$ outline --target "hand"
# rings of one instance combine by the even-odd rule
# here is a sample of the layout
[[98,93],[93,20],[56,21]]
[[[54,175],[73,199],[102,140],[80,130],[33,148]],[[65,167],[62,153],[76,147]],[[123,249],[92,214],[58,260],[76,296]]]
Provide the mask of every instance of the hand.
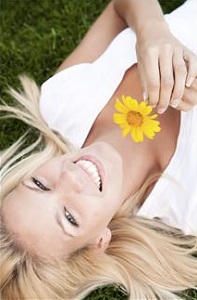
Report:
[[149,99],[149,104],[157,108],[158,113],[163,113],[167,109],[169,105],[175,108],[186,110],[191,109],[196,104],[197,94],[196,84],[197,70],[197,59],[196,55],[177,40],[170,32],[168,28],[162,25],[161,27],[154,24],[155,31],[152,26],[152,32],[146,28],[142,34],[138,36],[136,48],[138,59],[138,65],[142,84],[145,95],[144,98]]
[[191,86],[185,88],[184,94],[182,99],[177,107],[177,109],[181,110],[182,111],[186,111],[191,110],[196,104],[197,106],[197,79],[194,79],[194,80]]

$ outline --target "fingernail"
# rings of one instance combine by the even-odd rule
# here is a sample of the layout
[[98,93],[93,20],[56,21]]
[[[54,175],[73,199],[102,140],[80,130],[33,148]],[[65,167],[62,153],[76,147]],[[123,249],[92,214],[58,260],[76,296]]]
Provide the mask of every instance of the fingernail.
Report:
[[187,81],[186,83],[186,87],[190,87],[192,85],[194,78],[195,77],[190,77]]
[[177,107],[180,101],[179,99],[174,99],[171,104],[172,107],[175,108]]
[[143,99],[146,103],[147,102],[148,98],[147,94],[144,90],[143,95]]
[[166,108],[160,108],[157,110],[158,114],[163,114],[165,112]]

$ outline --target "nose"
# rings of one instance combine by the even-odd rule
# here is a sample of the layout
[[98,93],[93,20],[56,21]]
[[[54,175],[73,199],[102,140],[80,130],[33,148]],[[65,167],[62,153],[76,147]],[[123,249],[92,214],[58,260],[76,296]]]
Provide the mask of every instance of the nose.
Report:
[[79,178],[73,170],[64,170],[61,175],[60,178],[59,184],[59,188],[60,188],[67,192],[75,192],[80,193],[82,191],[83,187],[83,186]]

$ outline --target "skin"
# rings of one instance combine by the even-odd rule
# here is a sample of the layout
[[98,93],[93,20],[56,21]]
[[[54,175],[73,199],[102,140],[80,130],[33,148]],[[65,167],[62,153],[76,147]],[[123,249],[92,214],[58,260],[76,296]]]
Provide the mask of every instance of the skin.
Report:
[[[110,241],[110,232],[108,225],[113,216],[126,198],[138,190],[148,176],[163,171],[168,164],[175,150],[180,126],[180,112],[169,107],[175,98],[180,101],[176,107],[184,110],[191,109],[196,103],[197,80],[193,78],[197,75],[196,57],[172,36],[166,25],[157,1],[153,0],[149,1],[117,0],[110,3],[93,25],[79,45],[60,66],[57,72],[75,64],[86,62],[91,62],[98,58],[117,34],[129,25],[137,32],[137,43],[138,67],[134,66],[127,71],[121,83],[108,103],[95,121],[82,149],[74,153],[55,158],[40,167],[22,181],[6,198],[3,204],[1,213],[8,230],[15,235],[15,239],[19,246],[39,255],[44,256],[68,256],[74,251],[88,245],[99,251],[104,251]],[[162,131],[152,140],[145,139],[143,143],[135,144],[129,136],[123,139],[120,128],[111,121],[114,110],[115,99],[123,94],[132,96],[140,101],[143,99],[143,91],[149,95],[150,102],[155,108],[154,113],[162,108],[167,111],[159,116]],[[100,192],[92,180],[75,162],[82,155],[90,155],[100,162],[104,171],[104,178],[103,191]],[[74,226],[67,221],[68,211],[77,219],[79,226]],[[174,57],[178,57],[172,69],[172,52]],[[161,66],[168,61],[166,69]],[[152,27],[152,18],[157,25]],[[47,187],[47,190],[43,190],[43,185]],[[151,59],[156,54],[157,59]],[[100,36],[99,44],[96,40]],[[140,11],[141,18],[138,17]]]
[[[98,142],[75,153],[68,155],[59,156],[48,161],[34,171],[31,175],[26,177],[9,195],[6,199],[3,210],[3,214],[9,229],[22,240],[26,247],[30,249],[34,245],[33,251],[44,253],[49,255],[62,254],[67,255],[78,249],[88,244],[100,243],[103,235],[108,236],[107,224],[121,204],[122,200],[121,194],[124,189],[123,176],[123,167],[121,158],[118,152],[108,144]],[[81,157],[85,156],[91,159],[97,160],[101,169],[103,185],[102,191],[100,191],[91,178],[80,166],[74,163]],[[72,222],[70,222],[71,215],[67,218],[68,211],[73,216]],[[111,190],[114,189],[113,197],[111,197]],[[115,174],[112,178],[110,174]],[[108,208],[106,211],[106,204]]]
[[169,106],[183,110],[191,108],[191,103],[193,100],[196,104],[196,97],[188,99],[185,95],[186,89],[191,87],[196,89],[196,84],[195,79],[197,76],[197,56],[172,35],[166,22],[160,6],[158,0],[142,0],[138,1],[134,0],[114,0],[114,7],[118,14],[126,23],[130,27],[136,32],[137,41],[136,42],[136,50],[142,87],[144,92],[144,99],[149,99],[150,104],[157,108],[157,112],[161,114],[165,112]]
[[[100,56],[117,34],[129,26],[135,31],[137,39],[136,44],[136,50],[138,62],[138,67],[144,100],[149,99],[149,103],[156,108],[157,113],[162,114],[166,111],[169,106],[173,107],[179,110],[186,111],[192,109],[197,103],[197,58],[194,53],[173,36],[165,20],[160,6],[158,0],[142,0],[138,1],[134,0],[113,0],[93,24],[81,42],[76,48],[63,62],[60,66],[57,71],[58,72],[74,64],[92,62]],[[152,25],[154,19],[154,27]]]
[[[107,226],[118,209],[126,198],[137,190],[148,176],[156,172],[161,172],[167,165],[175,149],[179,126],[179,112],[171,108],[165,115],[160,116],[160,120],[163,130],[152,140],[145,139],[143,143],[136,144],[129,136],[123,139],[120,128],[111,120],[114,109],[115,99],[124,93],[140,99],[142,95],[137,67],[135,66],[126,72],[124,79],[104,109],[95,121],[82,149],[75,152],[54,158],[45,163],[22,180],[18,185],[5,199],[2,210],[2,216],[8,230],[13,234],[18,245],[32,252],[42,256],[68,256],[73,252],[87,245],[99,251],[104,251],[110,240],[110,232]],[[100,169],[102,176],[103,188],[102,193],[89,176],[75,162],[84,155],[99,161]],[[75,217],[80,226],[73,226],[66,218],[68,211]],[[63,223],[62,228],[58,223]]]

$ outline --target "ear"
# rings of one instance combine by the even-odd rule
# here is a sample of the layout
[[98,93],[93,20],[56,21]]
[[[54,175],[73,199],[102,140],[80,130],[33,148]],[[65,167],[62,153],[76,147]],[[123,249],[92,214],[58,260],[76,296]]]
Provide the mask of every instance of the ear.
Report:
[[97,237],[95,241],[94,241],[92,246],[99,252],[104,252],[107,248],[111,240],[111,231],[110,229],[106,227],[101,234]]

